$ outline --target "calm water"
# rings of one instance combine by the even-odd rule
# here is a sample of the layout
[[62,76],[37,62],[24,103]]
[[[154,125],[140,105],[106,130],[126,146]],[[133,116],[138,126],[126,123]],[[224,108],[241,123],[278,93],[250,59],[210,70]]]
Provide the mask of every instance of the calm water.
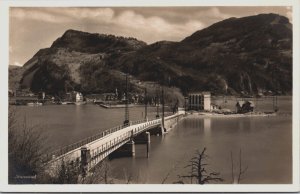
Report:
[[[239,151],[242,150],[242,165],[248,168],[242,179],[241,183],[292,183],[292,133],[291,98],[283,97],[278,100],[280,110],[278,116],[243,118],[203,118],[192,116],[186,118],[182,120],[167,134],[163,136],[151,136],[151,143],[150,158],[146,158],[146,145],[136,145],[136,158],[120,158],[109,161],[114,179],[124,179],[125,176],[132,176],[134,181],[141,183],[161,183],[164,178],[169,175],[165,183],[172,183],[179,180],[177,175],[187,175],[190,169],[184,168],[197,149],[201,150],[206,146],[209,157],[208,161],[209,165],[207,168],[221,173],[221,177],[225,179],[225,183],[231,183],[231,161],[230,152],[233,153],[234,166],[236,175],[238,174],[239,156]],[[16,107],[19,118],[23,118],[26,114],[26,120],[33,125],[38,123],[42,126],[43,130],[47,131],[49,143],[53,149],[65,145],[69,144],[84,138],[102,130],[121,124],[124,117],[124,109],[105,109],[92,105],[86,105],[84,106],[53,106],[31,107]],[[130,108],[130,116],[131,120],[138,120],[143,118],[143,114],[144,108]],[[155,109],[151,108],[150,118],[155,116]],[[187,184],[190,180],[184,180]]]
[[[51,150],[59,148],[63,146],[68,145],[105,130],[122,124],[124,120],[124,109],[106,109],[96,105],[89,104],[80,106],[72,105],[53,105],[32,107],[26,106],[13,106],[16,110],[18,119],[22,123],[24,119],[25,119],[29,126],[40,126],[40,129],[45,131],[48,141],[47,143]],[[144,107],[137,107],[135,108],[130,108],[130,120],[140,120],[144,118]],[[148,107],[148,118],[154,118],[156,114],[156,109],[152,107]]]
[[238,164],[239,150],[242,149],[242,164],[249,167],[241,183],[291,183],[292,148],[291,135],[291,119],[284,117],[268,117],[266,118],[207,118],[203,119],[199,118],[187,118],[183,120],[168,134],[162,137],[157,137],[151,136],[151,151],[149,160],[146,157],[146,149],[145,145],[137,145],[136,158],[132,159],[125,158],[112,161],[115,176],[121,178],[125,171],[128,175],[131,172],[133,176],[137,178],[139,182],[146,183],[160,183],[169,172],[172,172],[166,183],[171,183],[178,180],[177,175],[186,175],[189,170],[184,168],[188,163],[197,149],[202,150],[205,146],[207,149],[207,153],[210,157],[208,161],[210,165],[209,168],[221,173],[227,184],[231,179],[231,162],[230,153],[232,150],[236,170],[238,170]]

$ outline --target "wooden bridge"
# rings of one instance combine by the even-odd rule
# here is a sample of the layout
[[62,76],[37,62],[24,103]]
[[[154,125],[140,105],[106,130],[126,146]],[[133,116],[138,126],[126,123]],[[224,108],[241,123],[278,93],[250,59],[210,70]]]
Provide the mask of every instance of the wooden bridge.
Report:
[[166,117],[150,120],[132,121],[126,126],[119,126],[112,128],[76,143],[70,145],[48,154],[46,155],[47,165],[52,168],[56,168],[63,161],[71,163],[75,162],[81,164],[87,172],[94,167],[105,158],[114,153],[115,154],[130,156],[135,156],[135,141],[141,143],[141,140],[148,145],[150,144],[150,134],[158,134],[162,135],[172,128],[184,115],[184,111],[180,111],[172,115]]

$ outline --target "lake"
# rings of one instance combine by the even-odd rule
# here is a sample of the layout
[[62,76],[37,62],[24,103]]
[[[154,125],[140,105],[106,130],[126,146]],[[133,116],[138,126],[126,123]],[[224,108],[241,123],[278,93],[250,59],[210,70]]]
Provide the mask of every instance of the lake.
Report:
[[[136,158],[120,158],[109,161],[112,177],[116,180],[121,180],[130,175],[135,183],[162,183],[164,178],[166,183],[172,183],[179,180],[178,176],[188,175],[190,170],[186,166],[197,150],[202,151],[203,147],[207,148],[206,154],[209,156],[207,170],[219,172],[225,183],[232,183],[231,163],[231,152],[233,157],[234,176],[238,176],[239,160],[239,154],[241,150],[242,168],[247,168],[240,183],[255,184],[292,183],[292,104],[291,97],[280,97],[278,101],[279,111],[277,116],[232,118],[205,118],[193,115],[184,118],[167,134],[160,136],[151,136],[150,158],[146,158],[146,145],[136,145]],[[68,105],[53,105],[49,106],[32,107],[22,106],[15,107],[19,121],[26,120],[29,125],[40,125],[40,129],[46,132],[48,139],[47,144],[52,150],[75,142],[111,127],[122,124],[124,117],[124,109],[105,109],[95,105],[84,105],[80,106]],[[130,120],[141,120],[144,115],[144,107],[130,108]],[[150,118],[154,118],[157,110],[153,107],[148,109]],[[184,183],[189,183],[189,179],[183,179]],[[262,108],[265,102],[260,102]]]

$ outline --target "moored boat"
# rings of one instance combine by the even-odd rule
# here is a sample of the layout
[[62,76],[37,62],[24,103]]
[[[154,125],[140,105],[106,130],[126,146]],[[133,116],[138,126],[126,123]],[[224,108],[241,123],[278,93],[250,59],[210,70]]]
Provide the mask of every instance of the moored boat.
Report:
[[65,102],[61,102],[62,105],[74,105],[76,103],[67,101]]
[[31,102],[26,104],[28,105],[26,106],[42,106],[43,104],[44,103],[36,102]]

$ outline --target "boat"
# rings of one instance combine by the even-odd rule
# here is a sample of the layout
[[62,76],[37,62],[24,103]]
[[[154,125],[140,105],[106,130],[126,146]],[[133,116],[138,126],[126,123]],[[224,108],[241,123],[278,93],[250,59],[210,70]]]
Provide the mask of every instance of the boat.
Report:
[[28,105],[26,106],[42,106],[43,104],[44,103],[36,102],[31,102],[26,104]]
[[61,102],[62,105],[74,105],[76,103],[72,102],[66,101],[65,102]]

